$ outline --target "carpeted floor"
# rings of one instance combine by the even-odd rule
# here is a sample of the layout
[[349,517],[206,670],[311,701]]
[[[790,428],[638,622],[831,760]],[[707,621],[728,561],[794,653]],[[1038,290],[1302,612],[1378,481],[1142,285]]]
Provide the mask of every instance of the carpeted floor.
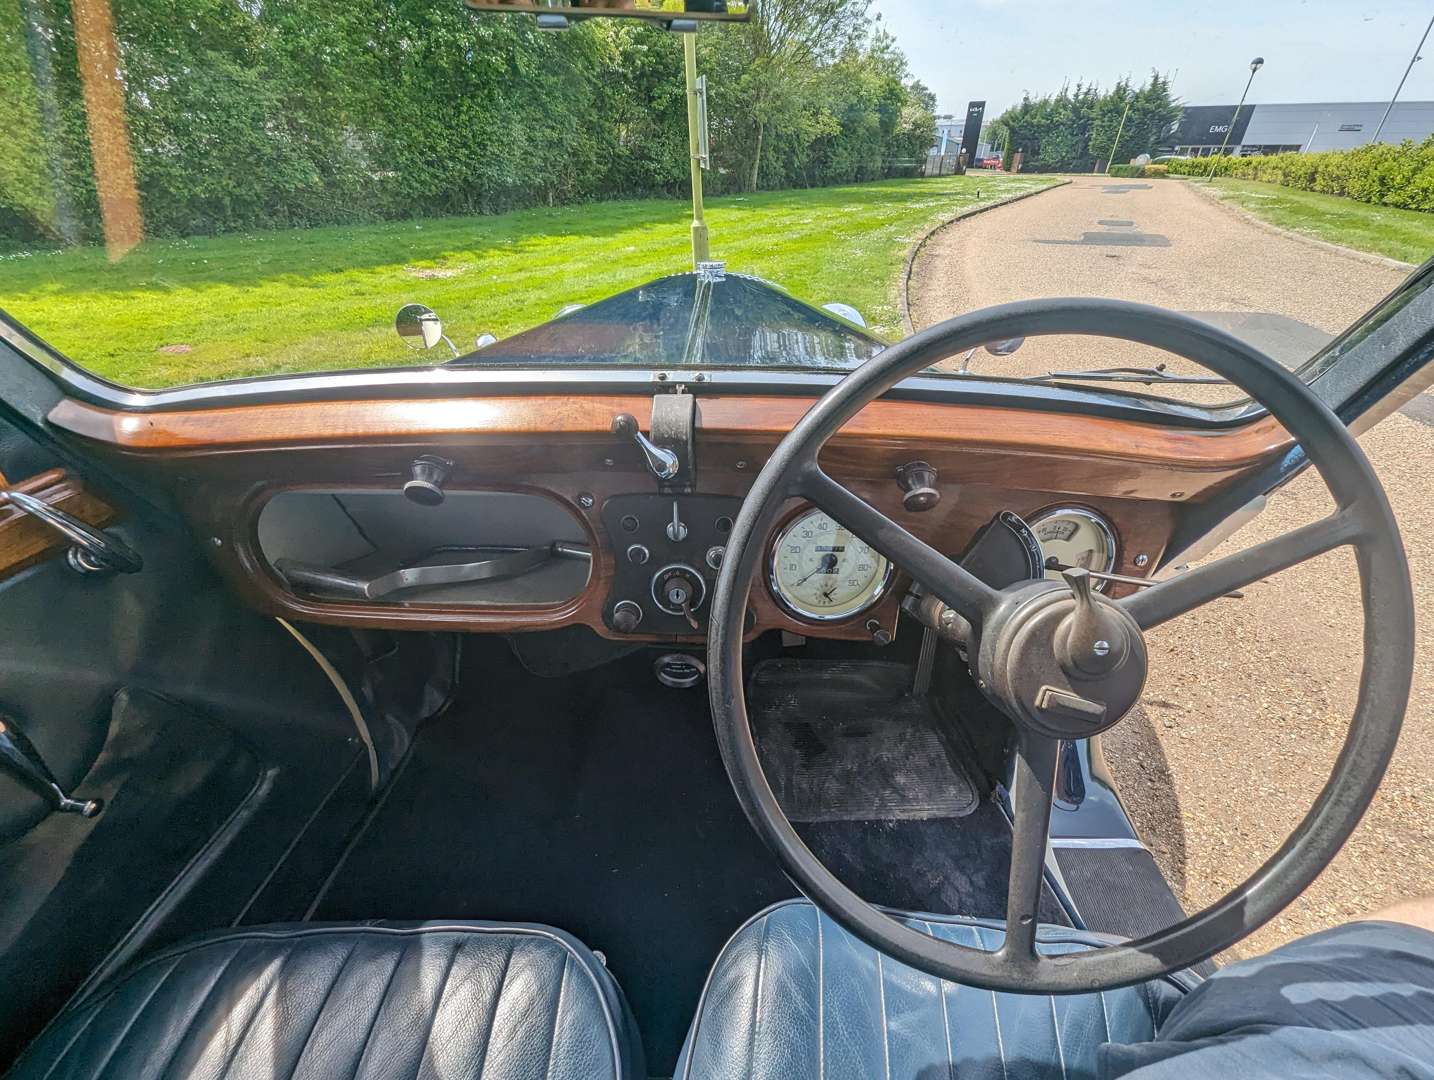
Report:
[[[716,748],[704,689],[670,690],[654,680],[646,651],[590,671],[538,679],[518,666],[499,639],[476,639],[464,666],[461,697],[442,719],[421,732],[406,765],[313,909],[315,920],[472,918],[544,922],[564,928],[604,954],[638,1015],[652,1076],[670,1074],[707,972],[728,936],[751,914],[797,892],[753,833],[735,801]],[[911,909],[999,916],[1003,911],[1009,833],[999,812],[988,802],[960,820],[830,821],[801,826],[810,844],[846,882],[871,901]]]

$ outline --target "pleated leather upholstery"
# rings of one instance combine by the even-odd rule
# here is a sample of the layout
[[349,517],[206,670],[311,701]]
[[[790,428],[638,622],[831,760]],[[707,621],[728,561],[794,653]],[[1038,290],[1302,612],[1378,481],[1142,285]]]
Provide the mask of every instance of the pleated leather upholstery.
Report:
[[644,1075],[640,1047],[618,986],[590,950],[560,931],[538,926],[458,923],[399,926],[280,926],[249,929],[193,940],[157,955],[62,1014],[23,1055],[12,1074],[13,1080],[94,1080],[101,1078],[283,1078],[287,1080],[443,1080],[528,1078],[633,1080]]
[[[787,901],[760,913],[733,936],[712,970],[677,1069],[678,1080],[818,1080],[1085,1080],[1096,1075],[1096,1050],[1101,1043],[1146,1041],[1191,982],[1177,979],[1092,995],[1055,997],[993,993],[938,980],[885,957],[856,939],[805,901]],[[907,924],[943,939],[990,950],[999,946],[1004,935],[1001,922],[906,915]],[[1057,955],[1102,944],[1096,936],[1049,926],[1040,932],[1041,952]]]

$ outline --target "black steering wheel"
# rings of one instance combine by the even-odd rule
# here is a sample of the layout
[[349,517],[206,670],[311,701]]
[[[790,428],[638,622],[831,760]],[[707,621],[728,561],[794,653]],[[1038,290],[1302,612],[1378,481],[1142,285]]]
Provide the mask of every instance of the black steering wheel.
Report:
[[[782,441],[757,477],[730,534],[710,617],[708,677],[716,734],[736,795],[754,827],[804,893],[844,928],[876,949],[928,974],[984,989],[1036,993],[1085,992],[1133,984],[1191,966],[1229,947],[1275,916],[1309,885],[1349,837],[1373,796],[1396,746],[1412,679],[1414,615],[1406,558],[1387,498],[1365,455],[1341,422],[1291,373],[1242,341],[1190,317],[1147,306],[1110,300],[1058,299],[1010,303],[951,319],[884,350],[829,391]],[[1055,334],[1095,334],[1161,348],[1212,369],[1266,408],[1296,440],[1331,490],[1337,509],[1326,518],[1116,601],[1091,592],[1083,571],[1068,573],[1066,583],[1040,580],[996,591],[823,473],[817,458],[828,438],[893,384],[954,353],[995,340]],[[741,645],[746,601],[767,540],[786,499],[804,497],[877,549],[972,625],[969,662],[978,687],[1013,722],[1017,735],[1011,797],[1014,816],[1005,941],[996,951],[972,949],[920,933],[863,900],[835,878],[798,837],[763,774],[747,717]],[[1355,713],[1329,779],[1302,821],[1275,854],[1233,891],[1186,920],[1136,941],[1060,956],[1041,955],[1036,940],[1059,740],[1093,736],[1117,723],[1138,700],[1146,675],[1145,631],[1270,575],[1345,545],[1355,548],[1364,610],[1363,667]]]

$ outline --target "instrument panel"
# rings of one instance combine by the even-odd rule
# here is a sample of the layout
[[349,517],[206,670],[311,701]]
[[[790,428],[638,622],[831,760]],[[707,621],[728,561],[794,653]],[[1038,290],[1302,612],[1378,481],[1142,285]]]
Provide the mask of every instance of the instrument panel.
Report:
[[[655,396],[534,397],[258,406],[132,416],[63,401],[50,419],[142,469],[172,490],[208,557],[237,592],[258,610],[290,619],[367,628],[515,632],[583,625],[608,639],[701,641],[728,531],[758,470],[811,401],[660,393]],[[1253,429],[1197,438],[1179,429],[988,407],[877,401],[828,443],[822,467],[852,492],[927,543],[955,559],[1000,512],[1011,511],[1033,526],[1049,573],[1071,564],[1142,578],[1157,565],[1183,511],[1284,446],[1280,433]],[[907,575],[803,501],[792,498],[777,521],[749,598],[749,634],[776,629],[812,636],[881,641],[895,635]],[[326,548],[302,517],[290,531],[289,551],[268,551],[266,506],[301,497],[328,502],[342,533],[344,509],[374,544]],[[671,454],[680,466],[669,481],[654,472]],[[1133,586],[1113,580],[1106,588],[1117,595]]]
[[[582,492],[574,509],[552,494],[493,490],[444,492],[426,473],[421,499],[404,490],[324,488],[280,491],[265,501],[257,516],[258,551],[293,596],[322,606],[359,605],[398,616],[440,606],[476,618],[493,611],[513,618],[526,609],[537,615],[564,605],[586,605],[596,590],[603,634],[616,638],[672,640],[704,636],[712,597],[741,496],[618,492],[601,500]],[[888,559],[824,510],[796,501],[775,527],[764,549],[758,601],[749,613],[749,630],[777,626],[811,635],[890,638],[906,582]],[[1026,520],[1006,506],[947,554],[969,553],[999,520],[1034,549],[1022,562],[1054,576],[1074,565],[1103,576],[1119,563],[1120,550],[1115,527],[1103,513],[1085,505],[1059,504],[1039,508]],[[907,514],[906,526],[921,534],[924,514]]]

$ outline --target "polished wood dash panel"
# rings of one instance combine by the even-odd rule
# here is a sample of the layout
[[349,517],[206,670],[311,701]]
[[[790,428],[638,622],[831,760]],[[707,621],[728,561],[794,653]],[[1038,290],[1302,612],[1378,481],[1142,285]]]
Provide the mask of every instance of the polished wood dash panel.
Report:
[[[54,425],[129,453],[150,454],[218,453],[305,446],[373,443],[419,445],[524,441],[541,434],[555,453],[592,440],[630,450],[611,435],[612,416],[627,411],[645,423],[651,412],[650,396],[535,395],[283,404],[144,413],[109,410],[71,400],[61,401],[48,417]],[[831,453],[855,447],[854,465],[868,464],[871,450],[947,452],[1000,456],[1003,473],[1026,465],[1033,472],[1050,460],[1078,461],[1107,474],[1130,476],[1153,470],[1193,477],[1191,484],[1170,491],[1199,492],[1287,447],[1288,435],[1271,418],[1216,433],[1102,417],[985,406],[880,400],[863,409],[829,444]],[[809,398],[703,395],[698,398],[698,428],[708,446],[742,450],[774,447],[812,405]]]
[[[74,401],[61,402],[50,415],[51,423],[91,440],[97,449],[122,456],[171,487],[220,572],[257,608],[294,619],[395,629],[521,631],[581,624],[609,637],[603,617],[623,539],[606,534],[601,507],[612,496],[656,490],[635,446],[611,432],[613,416],[628,411],[647,428],[653,405],[650,395],[538,395],[282,404],[148,413],[113,411]],[[949,554],[962,552],[977,529],[1003,508],[1031,517],[1050,505],[1074,503],[1098,510],[1113,522],[1121,544],[1117,572],[1142,577],[1159,559],[1184,505],[1200,501],[1289,446],[1288,435],[1270,418],[1215,432],[1083,415],[986,406],[884,400],[872,403],[829,441],[820,458],[825,471],[928,543]],[[398,489],[417,453],[438,453],[453,463],[449,490],[517,490],[552,496],[582,522],[594,546],[593,572],[586,591],[562,604],[518,607],[359,603],[298,597],[268,566],[257,547],[257,518],[263,503],[281,490],[309,487]],[[697,396],[697,489],[701,494],[743,496],[780,441],[810,408],[814,399],[703,394]],[[777,604],[762,581],[754,586],[750,604],[757,628],[854,638],[866,637],[868,618],[894,627],[902,581],[878,607],[842,624],[816,626],[794,619]],[[936,467],[943,498],[936,510],[916,515],[903,510],[896,468],[916,458]]]

